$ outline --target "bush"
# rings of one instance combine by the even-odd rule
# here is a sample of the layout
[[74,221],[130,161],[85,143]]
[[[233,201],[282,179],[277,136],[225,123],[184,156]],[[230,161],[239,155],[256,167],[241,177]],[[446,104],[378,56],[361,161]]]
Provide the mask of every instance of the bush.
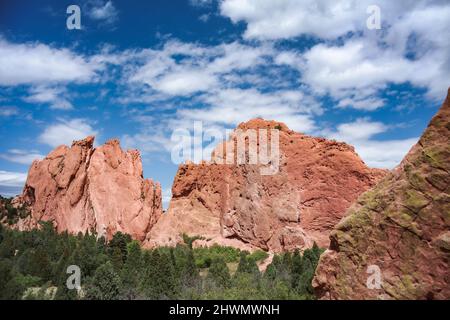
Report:
[[218,258],[222,258],[225,263],[235,262],[239,261],[240,254],[240,250],[232,247],[224,247],[216,244],[208,248],[197,248],[193,249],[196,265],[200,268],[205,268],[209,267],[212,261]]
[[256,262],[262,261],[266,259],[269,255],[268,253],[262,250],[256,250],[248,256],[248,259],[251,259]]

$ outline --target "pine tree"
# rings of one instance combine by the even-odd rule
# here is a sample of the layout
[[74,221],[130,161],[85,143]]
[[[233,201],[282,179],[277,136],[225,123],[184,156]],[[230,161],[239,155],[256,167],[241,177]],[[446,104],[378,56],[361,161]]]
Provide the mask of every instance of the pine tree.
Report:
[[52,269],[51,264],[48,253],[44,247],[38,246],[31,257],[30,261],[31,267],[31,275],[36,276],[41,278],[44,282],[50,280],[52,277]]
[[142,257],[140,245],[137,241],[132,241],[127,245],[128,252],[126,261],[122,269],[121,276],[122,282],[121,295],[126,299],[136,299],[138,295],[138,288],[141,280],[142,262]]
[[286,272],[290,273],[292,269],[292,258],[290,252],[286,252],[283,254],[283,258],[282,261],[283,267]]
[[244,273],[248,273],[249,269],[248,268],[247,258],[248,252],[244,251],[243,250],[240,254],[240,258],[238,266],[236,272],[236,274]]
[[119,298],[120,288],[121,284],[119,275],[115,272],[111,263],[109,261],[99,267],[98,267],[92,280],[87,287],[86,292],[86,298],[94,300],[113,300]]
[[75,264],[73,255],[69,256],[71,251],[65,250],[63,254],[59,260],[55,269],[55,275],[57,287],[57,291],[55,297],[56,300],[74,300],[78,299],[78,291],[75,289],[69,289],[67,286],[67,280],[70,274],[67,274],[67,270],[68,266]]
[[159,298],[168,299],[172,299],[176,292],[176,286],[175,269],[170,258],[170,254],[162,253],[160,256],[159,264],[157,265],[158,269],[159,283]]
[[0,299],[5,299],[3,298],[7,295],[6,288],[6,284],[13,278],[12,267],[13,269],[13,264],[11,260],[7,259],[1,259],[0,262]]
[[231,279],[229,271],[227,266],[222,257],[218,257],[214,259],[213,259],[210,267],[208,271],[207,279],[211,280],[212,281],[218,286],[224,288],[228,288],[230,285],[230,281]]
[[260,276],[260,272],[256,262],[254,259],[247,259],[247,267],[248,273],[252,274],[254,276],[258,277]]
[[291,284],[292,288],[296,289],[299,285],[300,279],[302,272],[302,257],[300,254],[298,249],[296,249],[292,257],[292,267]]
[[240,253],[240,258],[237,270],[236,269],[235,277],[239,276],[241,274],[247,274],[251,275],[255,277],[255,279],[259,279],[260,274],[259,269],[254,259],[249,259],[248,256],[248,252],[244,251]]
[[303,254],[302,261],[302,271],[300,277],[299,284],[297,290],[300,294],[307,295],[313,295],[312,280],[314,275],[316,263],[315,262],[316,259],[312,250],[310,249],[306,249]]
[[173,265],[169,253],[162,253],[157,249],[151,251],[151,253],[144,253],[144,259],[145,263],[144,268],[144,279],[142,280],[141,289],[143,293],[147,298],[154,299],[171,299],[175,297],[177,286],[177,280],[174,266]]
[[277,275],[276,268],[274,264],[272,263],[268,265],[265,272],[264,273],[264,279],[269,282],[275,280]]
[[158,250],[154,249],[156,250],[148,251],[144,252],[143,259],[144,260],[143,264],[143,273],[144,277],[140,286],[140,290],[144,295],[146,297],[150,299],[158,299],[158,287],[157,289],[159,279],[157,277],[159,276],[158,271],[157,265],[159,264],[160,256]]
[[122,233],[123,232],[116,232],[111,240],[108,245],[108,251],[110,255],[117,254],[120,250],[120,255],[123,263],[125,262],[127,255],[127,246],[132,240],[130,235]]

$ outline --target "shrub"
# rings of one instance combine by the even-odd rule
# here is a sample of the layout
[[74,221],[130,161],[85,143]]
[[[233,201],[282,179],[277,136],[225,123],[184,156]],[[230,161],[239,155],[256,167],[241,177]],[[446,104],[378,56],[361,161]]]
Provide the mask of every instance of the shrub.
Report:
[[256,250],[247,257],[248,259],[252,259],[253,261],[258,262],[266,259],[269,255],[268,253],[262,250]]

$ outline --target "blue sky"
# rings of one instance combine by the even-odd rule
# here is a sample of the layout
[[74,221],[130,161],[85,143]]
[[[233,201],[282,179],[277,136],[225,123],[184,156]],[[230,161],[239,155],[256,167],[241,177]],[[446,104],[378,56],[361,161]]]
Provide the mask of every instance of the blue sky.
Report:
[[[450,82],[450,3],[444,0],[366,1],[223,0],[159,1],[31,1],[1,1],[0,19],[0,194],[10,196],[21,191],[31,160],[43,157],[56,146],[95,133],[98,145],[112,138],[120,138],[123,148],[136,148],[141,151],[145,176],[160,181],[165,191],[165,203],[170,197],[170,188],[178,166],[171,161],[171,133],[178,128],[192,129],[194,121],[202,121],[204,127],[224,129],[255,117],[284,121],[292,130],[350,142],[366,163],[375,167],[393,168],[416,141],[443,100]],[[81,30],[68,30],[66,9],[71,3],[81,7]],[[374,4],[380,8],[381,30],[367,29],[368,6]]]

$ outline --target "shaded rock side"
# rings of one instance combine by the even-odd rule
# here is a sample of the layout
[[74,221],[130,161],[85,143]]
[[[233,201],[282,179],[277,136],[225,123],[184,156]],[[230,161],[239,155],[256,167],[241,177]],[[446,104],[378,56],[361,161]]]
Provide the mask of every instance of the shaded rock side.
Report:
[[130,234],[135,240],[144,240],[148,232],[162,214],[161,193],[161,188],[159,184],[143,178],[142,164],[140,155],[137,150],[129,150],[125,152],[121,149],[118,140],[111,140],[98,148],[93,147],[94,137],[87,137],[86,139],[74,142],[70,148],[63,145],[58,147],[41,161],[34,161],[31,166],[23,192],[15,201],[27,205],[31,210],[31,216],[18,222],[15,227],[22,230],[36,227],[39,221],[53,221],[58,232],[67,231],[71,233],[94,231],[99,235],[110,239],[115,232],[119,231]]
[[172,198],[167,214],[164,214],[152,230],[146,242],[148,246],[173,245],[181,241],[180,234],[199,235],[205,238],[197,243],[204,245],[216,243],[250,249],[257,248],[272,251],[290,250],[309,247],[316,241],[320,246],[329,246],[329,232],[342,217],[352,202],[364,191],[386,174],[385,170],[369,169],[355,152],[353,148],[347,144],[308,136],[292,131],[284,123],[255,119],[239,125],[237,129],[245,131],[249,129],[279,129],[279,172],[272,175],[261,175],[261,165],[251,164],[219,164],[219,159],[229,159],[237,155],[231,155],[230,150],[236,150],[236,135],[232,134],[228,141],[220,145],[214,150],[211,161],[198,164],[191,163],[180,165],[172,187]]
[[[335,227],[330,236],[331,241],[329,249],[321,256],[313,283],[316,295],[323,299],[450,299],[450,270],[449,266],[450,248],[450,97],[450,89],[449,95],[441,108],[432,120],[418,142],[410,151],[399,166],[372,189],[363,194],[349,210],[348,215]],[[374,278],[367,279],[373,273],[367,274],[370,265],[380,269],[381,283],[379,290],[373,283]]]

